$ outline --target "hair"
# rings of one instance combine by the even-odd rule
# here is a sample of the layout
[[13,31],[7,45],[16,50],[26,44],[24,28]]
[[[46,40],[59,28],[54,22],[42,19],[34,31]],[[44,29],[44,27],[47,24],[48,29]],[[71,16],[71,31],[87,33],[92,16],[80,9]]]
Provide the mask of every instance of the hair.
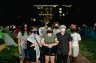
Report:
[[55,26],[55,24],[59,24],[57,25],[60,26],[60,23],[59,22],[55,22],[52,24],[52,28],[56,27]]
[[71,24],[70,27],[71,30],[73,25],[75,28],[73,28],[77,31],[75,32],[78,32],[78,28],[80,28],[75,24]]
[[25,23],[21,25],[20,30],[22,34],[23,37],[24,34],[24,25],[27,24],[27,33],[29,36],[29,27],[27,23]]
[[73,26],[77,28],[77,25],[75,24],[71,24],[70,26],[70,30]]
[[50,26],[48,26],[47,29],[48,31],[48,28],[51,28],[52,31],[52,27]]

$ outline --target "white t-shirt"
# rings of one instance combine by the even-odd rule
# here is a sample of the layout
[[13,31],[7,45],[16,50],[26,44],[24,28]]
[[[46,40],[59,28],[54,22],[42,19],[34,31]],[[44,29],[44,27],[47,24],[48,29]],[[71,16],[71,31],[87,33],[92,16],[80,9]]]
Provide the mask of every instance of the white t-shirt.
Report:
[[24,35],[23,37],[21,32],[19,32],[17,37],[20,39],[20,46],[26,49],[27,38],[28,36],[27,32],[24,33]]
[[47,29],[44,27],[40,27],[39,30],[39,35],[42,36],[42,35],[47,33]]
[[60,32],[60,29],[53,29],[53,34],[56,34]]
[[81,38],[80,34],[76,33],[72,33],[71,35],[72,39],[72,46],[79,46],[78,41],[82,40],[81,39]]

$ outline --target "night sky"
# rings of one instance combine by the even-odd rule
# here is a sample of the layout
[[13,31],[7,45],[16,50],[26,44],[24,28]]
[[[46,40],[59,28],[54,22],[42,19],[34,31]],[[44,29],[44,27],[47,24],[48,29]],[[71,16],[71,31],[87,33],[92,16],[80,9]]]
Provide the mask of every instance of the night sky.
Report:
[[20,15],[21,16],[26,17],[24,16],[28,17],[32,16],[33,13],[35,13],[35,11],[33,7],[33,5],[36,5],[34,4],[39,5],[37,4],[41,5],[39,4],[44,5],[55,5],[55,4],[59,5],[64,4],[62,5],[67,4],[72,4],[73,6],[73,10],[72,11],[74,14],[70,15],[75,17],[78,15],[74,15],[79,11],[75,11],[77,10],[74,8],[78,8],[80,13],[79,18],[73,18],[78,20],[78,22],[85,23],[90,25],[91,24],[89,23],[87,23],[91,21],[93,23],[91,23],[92,25],[96,20],[96,6],[95,2],[91,0],[92,1],[88,1],[84,2],[81,0],[50,0],[52,1],[46,0],[47,1],[43,0],[42,1],[40,0],[25,0],[27,1],[21,0],[0,0],[0,23],[2,21],[4,23],[14,23],[16,19],[13,17],[16,17]]

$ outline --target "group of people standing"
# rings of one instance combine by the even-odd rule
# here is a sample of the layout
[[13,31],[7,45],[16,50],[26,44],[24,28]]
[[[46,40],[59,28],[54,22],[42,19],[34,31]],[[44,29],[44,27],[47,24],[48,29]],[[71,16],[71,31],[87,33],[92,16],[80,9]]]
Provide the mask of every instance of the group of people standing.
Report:
[[[32,27],[32,30],[31,28],[29,32],[28,24],[27,26],[25,23],[24,27],[21,27],[20,31],[21,30],[18,34],[17,39],[18,37],[18,42],[19,54],[21,54],[21,60],[22,58],[21,63],[27,62],[26,61],[27,58],[29,61],[29,63],[50,63],[48,62],[53,63],[67,63],[68,56],[70,59],[70,63],[77,63],[77,58],[79,51],[79,47],[81,39],[80,35],[77,32],[77,26],[74,24],[73,23],[70,27],[70,29],[66,30],[67,29],[65,25],[60,25],[57,23],[55,23],[53,27],[47,26],[46,25],[41,27],[38,30],[36,27]],[[70,34],[69,32],[70,30]]]

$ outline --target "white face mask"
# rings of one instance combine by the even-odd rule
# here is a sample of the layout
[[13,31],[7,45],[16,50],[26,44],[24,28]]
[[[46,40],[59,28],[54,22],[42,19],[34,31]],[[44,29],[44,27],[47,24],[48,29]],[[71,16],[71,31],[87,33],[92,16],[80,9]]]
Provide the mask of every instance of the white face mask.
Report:
[[65,29],[63,28],[60,29],[61,32],[65,32]]

